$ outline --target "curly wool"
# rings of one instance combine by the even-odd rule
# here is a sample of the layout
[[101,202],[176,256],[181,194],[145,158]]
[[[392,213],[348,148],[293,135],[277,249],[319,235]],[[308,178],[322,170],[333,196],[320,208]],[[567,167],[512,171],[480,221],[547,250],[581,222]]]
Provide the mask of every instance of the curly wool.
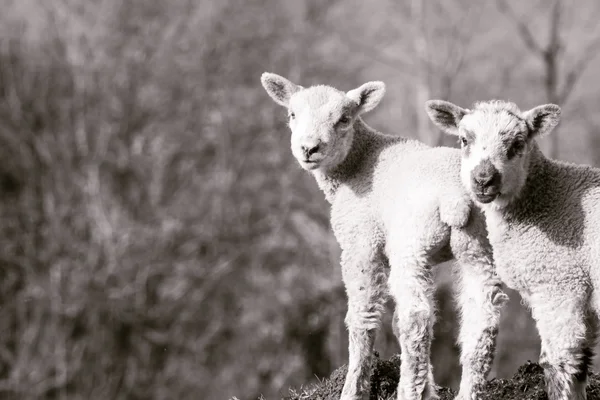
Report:
[[573,296],[577,294],[591,293],[592,288],[600,285],[600,169],[547,159],[537,146],[532,150],[528,176],[524,188],[516,199],[504,208],[485,207],[489,223],[489,235],[496,254],[498,267],[509,284],[522,292],[527,297],[550,286],[557,295]]
[[[347,158],[336,168],[330,171],[313,171],[319,185],[332,205],[331,225],[343,251],[342,266],[346,289],[350,298],[362,296],[352,291],[363,291],[371,306],[367,312],[361,311],[362,303],[353,308],[350,301],[346,322],[349,326],[356,324],[368,330],[377,330],[388,289],[405,315],[399,322],[399,337],[407,337],[414,347],[410,349],[404,348],[404,366],[415,365],[408,358],[410,354],[428,354],[427,344],[431,341],[431,328],[434,322],[433,285],[428,266],[451,260],[454,253],[463,262],[479,265],[482,261],[489,270],[484,283],[479,276],[472,282],[464,278],[464,293],[481,294],[481,298],[471,302],[473,306],[481,306],[486,333],[477,332],[479,326],[473,325],[474,333],[462,334],[461,343],[475,348],[464,352],[465,376],[469,377],[471,369],[489,371],[497,333],[498,313],[505,299],[494,281],[491,250],[480,245],[472,246],[471,234],[475,234],[485,242],[486,230],[482,215],[471,209],[472,204],[461,185],[459,176],[460,151],[449,148],[432,148],[418,141],[382,134],[370,129],[360,118],[355,125],[353,144]],[[422,379],[425,390],[433,391],[430,365],[417,370],[415,380]],[[366,276],[363,269],[355,268],[366,258],[379,267],[379,271]],[[470,324],[479,312],[467,309],[466,323]],[[468,386],[473,383],[465,380],[461,391],[466,394],[478,389]],[[394,282],[415,282],[395,288]],[[472,378],[482,386],[485,376]],[[403,270],[403,266],[419,265],[420,268]],[[389,273],[390,288],[383,284]],[[467,236],[461,231],[470,222]],[[495,289],[495,297],[488,292]],[[409,377],[409,370],[402,376]],[[410,323],[415,327],[411,332]]]
[[369,127],[358,115],[353,116],[351,127],[338,131],[336,122],[345,107],[371,110],[381,98],[382,83],[370,82],[345,94],[331,87],[315,86],[304,89],[275,74],[263,74],[263,86],[276,102],[289,108],[292,118],[292,151],[301,164],[306,157],[301,146],[305,143],[329,150],[322,158],[327,165],[310,170],[331,205],[331,225],[342,250],[342,274],[348,298],[349,365],[341,400],[357,399],[368,390],[374,340],[388,295],[395,299],[394,331],[400,343],[402,359],[398,398],[433,399],[436,391],[430,359],[430,350],[435,314],[431,266],[456,258],[460,264],[461,342],[463,371],[459,398],[473,398],[482,388],[493,358],[500,309],[507,299],[494,272],[491,248],[489,244],[483,216],[473,204],[460,182],[460,151],[449,148],[433,148],[415,140],[382,134]]
[[600,311],[600,298],[597,293],[600,288],[600,169],[547,159],[536,146],[532,151],[528,176],[523,190],[515,200],[502,209],[486,207],[485,211],[499,275],[510,286],[518,290],[530,306],[542,339],[542,351],[540,360],[547,370],[547,386],[552,399],[568,399],[574,392],[583,395],[597,333],[597,316]]
[[[600,169],[549,159],[539,149],[535,139],[548,133],[558,124],[561,111],[559,106],[552,104],[542,105],[521,113],[514,103],[495,101],[477,103],[473,112],[444,101],[436,100],[427,102],[427,110],[434,123],[449,134],[471,136],[463,148],[462,173],[463,185],[471,190],[475,198],[482,199],[481,207],[485,214],[498,275],[509,286],[517,290],[530,308],[542,341],[540,362],[545,368],[547,392],[550,400],[586,399],[585,389],[594,346],[598,332],[600,301],[598,294],[600,287]],[[482,185],[479,174],[485,166],[500,177]],[[491,200],[481,195],[484,191],[493,193]]]

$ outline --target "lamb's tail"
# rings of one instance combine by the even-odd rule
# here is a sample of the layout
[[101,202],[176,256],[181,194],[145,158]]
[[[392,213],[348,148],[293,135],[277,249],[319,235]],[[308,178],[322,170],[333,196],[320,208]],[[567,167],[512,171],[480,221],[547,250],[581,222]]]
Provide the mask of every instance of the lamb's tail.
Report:
[[455,195],[453,196],[449,196],[441,199],[439,208],[441,220],[450,226],[456,228],[464,228],[468,222],[471,210],[473,206],[473,201],[465,195],[459,196]]

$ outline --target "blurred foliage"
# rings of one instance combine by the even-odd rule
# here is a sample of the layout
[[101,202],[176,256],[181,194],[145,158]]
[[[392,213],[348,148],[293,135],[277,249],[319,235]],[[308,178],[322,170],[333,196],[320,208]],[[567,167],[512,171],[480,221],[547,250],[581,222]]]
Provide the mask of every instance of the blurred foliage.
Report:
[[[278,72],[303,85],[326,83],[348,90],[368,80],[383,79],[388,85],[388,100],[367,118],[379,130],[416,137],[430,144],[450,143],[422,119],[422,96],[449,98],[461,104],[488,97],[511,97],[525,107],[543,102],[543,89],[533,77],[540,66],[527,62],[515,39],[505,39],[507,26],[493,7],[471,7],[464,1],[426,3],[378,1],[368,5],[355,1],[281,3],[274,0],[223,1],[153,0],[5,0],[0,25],[0,287],[0,398],[39,399],[197,399],[200,392],[205,399],[275,397],[289,388],[325,375],[346,361],[345,298],[339,271],[339,248],[329,229],[329,209],[312,178],[297,166],[291,155],[284,111],[269,99],[258,82],[262,71]],[[580,141],[567,140],[562,157],[598,163],[600,153],[595,88],[575,86],[560,132],[578,128]],[[505,314],[494,375],[509,376],[525,359],[537,357],[538,343],[528,315],[514,294],[510,308]],[[455,315],[451,299],[448,272],[440,271],[440,318],[434,350],[435,372],[440,384],[455,386],[458,380]],[[388,315],[376,345],[384,358],[398,351]],[[494,17],[494,24],[471,23],[478,17]]]

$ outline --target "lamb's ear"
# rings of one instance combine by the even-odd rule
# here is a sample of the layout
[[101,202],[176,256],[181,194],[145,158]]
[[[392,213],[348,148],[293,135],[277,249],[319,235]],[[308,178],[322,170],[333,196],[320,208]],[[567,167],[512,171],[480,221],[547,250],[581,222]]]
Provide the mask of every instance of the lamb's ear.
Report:
[[459,135],[458,126],[460,121],[468,112],[468,110],[462,108],[452,103],[441,100],[430,100],[425,102],[425,108],[428,115],[434,124],[444,132],[453,135]]
[[355,89],[350,90],[346,94],[349,98],[355,101],[359,105],[358,114],[370,111],[376,107],[384,96],[386,89],[385,84],[380,81],[371,81],[373,82],[368,82]]
[[530,134],[529,138],[540,137],[551,132],[558,124],[560,120],[561,109],[558,105],[552,104],[546,104],[535,107],[523,113],[523,117],[527,122],[530,129]]
[[293,83],[287,79],[276,74],[266,72],[261,75],[261,83],[271,98],[277,103],[288,108],[289,104],[289,101],[292,95],[304,87]]

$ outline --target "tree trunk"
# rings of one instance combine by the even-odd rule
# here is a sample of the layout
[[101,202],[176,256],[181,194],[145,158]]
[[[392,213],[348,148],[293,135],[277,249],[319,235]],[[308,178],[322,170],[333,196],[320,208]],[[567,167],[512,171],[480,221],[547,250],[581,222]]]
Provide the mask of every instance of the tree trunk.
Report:
[[411,0],[411,12],[414,23],[413,44],[417,60],[416,65],[416,71],[415,94],[417,134],[419,139],[427,142],[431,135],[428,134],[429,118],[423,110],[424,104],[429,98],[430,94],[429,81],[428,50],[427,41],[425,36],[424,11],[424,4],[423,0]]

